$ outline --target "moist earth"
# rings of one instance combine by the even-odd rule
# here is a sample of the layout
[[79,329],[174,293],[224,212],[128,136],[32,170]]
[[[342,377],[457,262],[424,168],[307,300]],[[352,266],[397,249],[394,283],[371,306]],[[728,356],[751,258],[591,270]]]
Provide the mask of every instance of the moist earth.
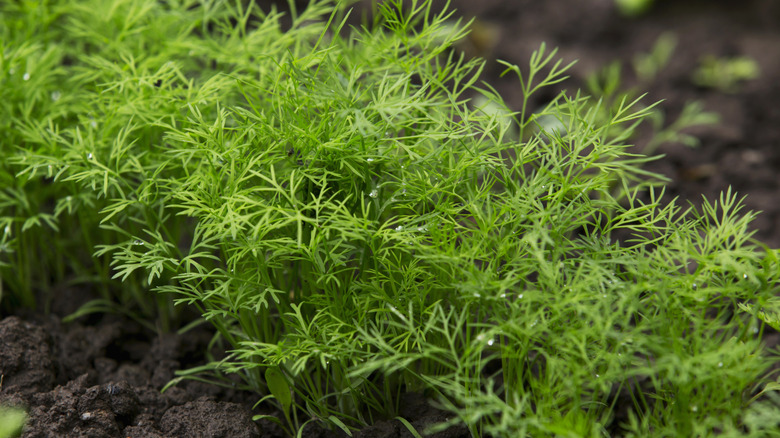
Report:
[[[753,223],[756,238],[772,247],[780,247],[780,203],[778,197],[780,154],[780,43],[780,2],[773,0],[741,1],[656,1],[653,9],[642,17],[628,19],[618,13],[612,0],[481,0],[453,0],[452,5],[460,16],[478,17],[468,50],[489,60],[484,78],[515,108],[521,97],[516,77],[499,77],[503,67],[492,60],[501,59],[523,66],[542,41],[555,48],[565,61],[578,60],[565,87],[572,91],[583,86],[587,77],[614,60],[622,60],[626,72],[637,53],[648,53],[660,35],[671,31],[679,42],[667,67],[643,89],[648,90],[647,102],[665,99],[661,106],[667,121],[676,119],[687,101],[701,101],[705,110],[720,114],[720,123],[691,130],[701,141],[697,149],[671,143],[662,145],[658,151],[666,156],[646,168],[671,178],[666,195],[699,204],[702,195],[714,200],[729,186],[745,197],[746,210],[763,211]],[[88,290],[61,295],[70,297],[54,302],[51,313],[21,312],[0,319],[0,405],[24,406],[30,413],[23,437],[282,437],[282,428],[268,420],[252,421],[257,414],[281,415],[255,406],[256,394],[190,380],[182,381],[164,392],[159,391],[175,376],[174,372],[208,362],[204,354],[214,333],[205,325],[181,334],[152,332],[132,320],[115,315],[91,316],[66,325],[59,320],[74,309],[73,295],[89,298]],[[704,55],[720,57],[749,56],[759,64],[761,75],[727,92],[695,85],[690,77]],[[418,430],[448,419],[448,414],[435,409],[419,394],[405,394],[399,412]],[[388,438],[412,436],[398,420],[386,420],[352,434],[357,437]],[[341,437],[344,432],[326,430],[311,422],[304,430],[303,437]],[[454,427],[435,436],[451,438],[470,436],[464,427]],[[628,87],[638,83],[629,73],[623,78]],[[552,96],[546,94],[533,103],[540,105]]]
[[[282,418],[281,414],[267,407],[253,408],[259,397],[252,392],[185,379],[164,391],[160,391],[175,377],[175,371],[208,363],[205,351],[218,360],[224,352],[209,346],[214,331],[204,325],[181,334],[153,332],[132,319],[112,314],[85,316],[72,323],[62,324],[63,310],[72,310],[76,304],[96,297],[88,289],[65,291],[53,301],[51,313],[21,311],[0,321],[0,406],[17,406],[27,410],[29,416],[22,437],[142,438],[187,437],[241,438],[285,436],[281,427],[269,420],[252,421],[253,416],[264,414]],[[450,415],[434,408],[419,394],[409,393],[400,398],[399,415],[407,419],[416,430],[452,419]],[[385,420],[352,434],[358,438],[413,437],[398,420]],[[303,438],[340,438],[348,436],[340,430],[326,430],[314,421],[304,428]],[[434,436],[441,438],[467,438],[469,433],[462,427],[453,427]]]

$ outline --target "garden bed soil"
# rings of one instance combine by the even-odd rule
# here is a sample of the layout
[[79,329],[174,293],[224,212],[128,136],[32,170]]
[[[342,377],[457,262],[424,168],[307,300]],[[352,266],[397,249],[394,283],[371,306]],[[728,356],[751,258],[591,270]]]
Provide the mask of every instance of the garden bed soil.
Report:
[[[284,437],[281,427],[268,420],[253,422],[252,417],[260,413],[282,416],[277,412],[252,409],[258,397],[253,393],[186,379],[162,393],[161,389],[173,378],[175,370],[206,363],[204,354],[214,333],[204,326],[181,334],[154,334],[133,320],[113,315],[95,316],[70,324],[61,323],[59,309],[72,307],[74,297],[89,298],[89,294],[71,290],[70,297],[55,301],[52,314],[30,313],[6,317],[0,321],[0,372],[3,376],[0,405],[25,407],[30,413],[23,437],[157,438],[168,437],[220,437],[229,438]],[[418,428],[448,420],[448,415],[433,408],[417,394],[406,394],[401,402],[400,413]],[[383,421],[352,436],[366,438],[403,436],[400,422]],[[305,428],[304,438],[346,437],[341,431],[324,430],[315,422]],[[464,428],[454,428],[437,436],[453,438],[468,436]],[[218,358],[220,351],[212,351]]]
[[[764,211],[754,223],[757,238],[773,247],[780,247],[780,203],[778,197],[780,154],[780,5],[776,0],[730,1],[659,1],[649,14],[630,20],[617,13],[612,0],[484,0],[480,1],[454,0],[459,15],[478,17],[479,34],[473,36],[469,50],[490,60],[498,58],[523,66],[541,42],[560,49],[559,54],[565,61],[578,60],[565,87],[572,90],[583,86],[586,77],[615,59],[624,60],[626,68],[637,53],[648,52],[661,34],[672,31],[679,42],[667,68],[649,85],[647,102],[663,99],[662,109],[672,121],[688,100],[701,100],[706,110],[720,114],[721,123],[692,131],[702,142],[695,150],[676,144],[664,144],[659,151],[667,157],[648,165],[648,169],[665,174],[672,180],[666,195],[697,203],[703,194],[712,200],[730,186],[746,197],[746,209]],[[252,416],[263,412],[253,407],[258,397],[254,394],[194,381],[183,381],[162,394],[159,390],[174,377],[174,371],[205,363],[204,354],[213,333],[204,325],[182,335],[153,333],[131,320],[115,315],[93,316],[65,325],[59,319],[89,297],[89,291],[68,289],[59,294],[50,314],[22,312],[0,319],[0,405],[23,405],[30,413],[24,437],[283,437],[281,428],[270,421],[252,421]],[[759,63],[762,75],[729,93],[695,86],[690,77],[703,55],[728,56],[749,56]],[[446,413],[433,409],[417,394],[406,394],[399,412],[419,430],[448,418]],[[484,76],[512,106],[520,100],[516,77],[499,77],[503,67],[490,61]],[[357,432],[354,437],[411,437],[398,420],[387,420]],[[312,423],[305,428],[304,437],[344,437],[342,432],[324,430]],[[468,437],[467,431],[461,427],[441,432],[438,437]],[[542,105],[547,94],[534,103]]]

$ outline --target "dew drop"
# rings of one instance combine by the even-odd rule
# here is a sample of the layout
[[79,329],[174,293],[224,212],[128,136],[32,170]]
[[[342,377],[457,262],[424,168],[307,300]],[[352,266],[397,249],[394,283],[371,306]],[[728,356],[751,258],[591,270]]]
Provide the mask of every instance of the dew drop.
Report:
[[51,100],[55,102],[59,100],[61,97],[61,92],[59,91],[53,91],[51,94]]
[[748,277],[748,275],[747,274],[743,274],[743,279],[747,279]]
[[695,405],[691,407],[691,411],[693,412],[697,412],[698,411],[698,407]]
[[65,197],[67,203],[71,202],[72,198],[72,196],[68,195],[67,197],[66,195],[66,199]]
[[523,294],[519,294],[518,297],[518,299],[522,299],[524,295]]
[[369,163],[374,161],[374,158],[367,158],[366,161],[369,162]]
[[25,72],[23,76],[23,80],[26,81],[28,81],[30,79],[30,75],[29,72]]
[[91,152],[87,154],[87,159],[91,159],[89,160],[93,159],[93,155]]
[[133,244],[135,245],[139,245],[143,246],[145,243],[142,241],[138,239],[137,239],[135,240],[134,240]]
[[492,346],[494,343],[494,339],[491,339],[487,341],[488,346]]
[[478,293],[475,293],[473,294],[475,298],[479,298],[482,296]]
[[375,189],[369,193],[369,196],[372,198],[376,198],[378,195],[378,191]]
[[94,129],[95,128],[97,128],[97,122],[93,120],[93,121],[90,122],[90,126]]
[[403,226],[400,225],[396,227],[395,230],[400,232],[401,231],[403,230]]
[[423,226],[418,226],[417,229],[417,231],[423,233],[428,231],[427,227]]
[[4,233],[7,235],[10,234],[11,230],[10,225],[6,225],[4,229]]
[[718,367],[723,367],[723,363],[721,362],[719,362],[718,365]]
[[693,289],[696,290],[697,290],[698,287],[696,283],[693,283],[692,286]]
[[506,293],[503,293],[499,296],[502,298],[506,298]]

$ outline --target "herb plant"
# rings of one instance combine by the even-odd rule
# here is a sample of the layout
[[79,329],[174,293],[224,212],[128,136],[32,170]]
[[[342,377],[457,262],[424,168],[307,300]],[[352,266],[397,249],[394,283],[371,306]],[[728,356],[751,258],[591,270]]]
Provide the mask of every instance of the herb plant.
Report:
[[0,406],[0,438],[13,438],[21,435],[22,429],[26,419],[26,415],[24,411],[17,408],[11,408]]
[[[644,95],[641,90],[645,87],[649,87],[666,67],[674,52],[677,42],[674,34],[666,33],[659,36],[649,53],[638,53],[632,61],[633,72],[639,84],[627,90],[623,83],[623,67],[619,61],[613,61],[599,71],[589,76],[586,81],[587,89],[599,99],[592,104],[603,113],[600,117],[608,120],[610,112],[614,111],[626,100],[633,101]],[[695,101],[688,101],[675,121],[668,121],[663,109],[658,106],[650,107],[644,121],[650,133],[649,140],[635,148],[643,155],[650,156],[663,144],[679,144],[691,147],[699,146],[699,139],[686,133],[686,129],[695,126],[700,127],[717,123],[720,117],[715,113],[704,111],[702,103]],[[633,131],[628,130],[626,134],[633,135]],[[643,129],[637,124],[636,129]]]
[[[349,28],[347,3],[316,0],[300,11],[291,0],[285,27],[282,13],[239,2],[123,0],[5,6],[3,65],[3,98],[9,115],[3,123],[2,223],[12,228],[4,240],[4,282],[18,302],[29,302],[36,266],[30,260],[52,260],[60,276],[105,284],[105,297],[84,311],[116,309],[132,303],[136,317],[175,322],[171,303],[191,306],[213,325],[230,354],[226,359],[180,373],[180,377],[234,385],[233,374],[264,403],[275,403],[284,419],[277,419],[292,436],[314,420],[346,431],[397,415],[401,392],[422,392],[477,436],[708,436],[765,436],[778,426],[776,385],[765,386],[773,356],[760,344],[779,277],[778,252],[751,240],[750,221],[756,214],[741,212],[739,199],[731,190],[697,210],[661,202],[662,179],[641,167],[652,158],[628,152],[631,134],[654,107],[623,97],[609,104],[575,93],[561,93],[539,111],[528,106],[532,95],[564,80],[567,67],[543,44],[524,68],[506,63],[506,73],[516,75],[525,100],[514,112],[492,88],[477,83],[484,62],[465,59],[451,48],[467,29],[425,1],[379,3],[373,21]],[[87,248],[96,258],[68,258],[48,249],[48,238],[59,248]],[[62,51],[47,52],[49,41],[60,41]],[[30,41],[29,26],[40,26]]]
[[718,58],[710,55],[702,57],[699,67],[692,75],[692,81],[698,86],[717,89],[723,92],[735,92],[743,82],[758,78],[760,75],[760,68],[756,60],[749,57]]
[[626,16],[632,17],[639,16],[649,11],[652,6],[654,2],[653,0],[615,0],[615,3],[620,13]]

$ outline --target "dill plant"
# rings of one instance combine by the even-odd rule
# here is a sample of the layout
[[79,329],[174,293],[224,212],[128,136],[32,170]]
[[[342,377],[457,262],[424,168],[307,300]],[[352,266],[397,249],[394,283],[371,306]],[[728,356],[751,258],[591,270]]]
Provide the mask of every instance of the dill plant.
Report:
[[[143,244],[146,230],[175,241],[175,233],[189,233],[184,220],[164,216],[163,199],[157,199],[157,181],[152,181],[164,159],[162,152],[151,147],[160,136],[151,122],[176,109],[170,102],[176,91],[152,93],[176,72],[157,57],[169,55],[164,52],[195,25],[199,11],[186,14],[186,4],[167,11],[148,1],[42,2],[4,3],[2,7],[2,103],[6,116],[3,121],[1,213],[4,304],[48,307],[54,285],[79,284],[95,288],[101,297],[81,310],[80,314],[96,311],[124,311],[151,328],[167,329],[167,318],[174,313],[169,302],[148,295],[149,282],[139,275],[130,276],[120,288],[111,278],[110,257],[92,257],[95,246],[127,241],[127,236],[135,236],[130,243]],[[178,19],[184,20],[188,27],[171,26]],[[106,222],[121,210],[126,213],[110,223]],[[150,320],[159,316],[157,324]]]
[[20,436],[23,427],[26,420],[26,415],[24,411],[17,408],[11,408],[3,406],[0,406],[0,438],[8,438]]
[[[510,111],[491,87],[477,84],[484,62],[465,59],[451,47],[467,30],[447,11],[434,13],[431,2],[413,1],[407,12],[400,0],[378,4],[374,21],[349,29],[347,3],[313,0],[303,11],[292,8],[283,31],[281,13],[238,2],[116,0],[45,3],[28,11],[5,5],[3,79],[19,86],[2,90],[10,116],[3,121],[2,222],[14,230],[1,241],[10,254],[2,278],[22,300],[29,295],[32,274],[16,274],[39,251],[62,268],[112,285],[111,276],[125,285],[83,311],[117,309],[122,302],[142,309],[137,317],[171,317],[171,301],[196,307],[231,352],[227,358],[179,375],[229,385],[228,373],[283,411],[285,428],[293,435],[314,420],[346,431],[397,415],[401,392],[420,391],[479,436],[764,436],[776,428],[777,398],[765,374],[774,357],[762,347],[763,321],[776,324],[777,252],[751,240],[750,219],[731,190],[697,210],[660,202],[663,178],[641,169],[650,158],[628,152],[630,136],[654,108],[624,97],[607,103],[564,91],[541,109],[528,107],[532,94],[564,80],[566,68],[543,44],[524,69],[507,63],[507,74],[516,75],[525,100],[517,113]],[[65,259],[59,251],[42,252],[48,241],[95,251],[95,260]],[[33,69],[32,59],[45,59],[50,41],[61,41],[47,68]],[[40,15],[47,17],[30,43],[24,33]],[[49,227],[46,235],[29,233],[33,226]]]

